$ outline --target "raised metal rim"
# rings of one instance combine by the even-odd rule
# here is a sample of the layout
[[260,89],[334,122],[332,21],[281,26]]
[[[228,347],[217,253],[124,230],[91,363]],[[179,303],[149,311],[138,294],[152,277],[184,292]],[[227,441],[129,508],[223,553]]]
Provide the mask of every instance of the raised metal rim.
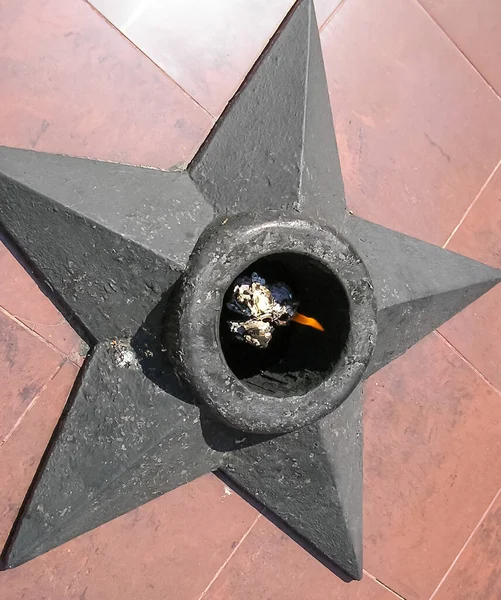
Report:
[[[376,334],[376,315],[375,302],[370,278],[363,262],[348,243],[332,229],[306,220],[271,213],[265,218],[242,214],[211,225],[193,253],[189,266],[183,277],[178,302],[177,346],[174,359],[182,376],[192,387],[200,401],[206,404],[219,419],[232,427],[254,433],[279,433],[291,431],[316,420],[339,406],[349,395],[360,381],[372,355]],[[219,320],[224,294],[233,280],[245,267],[265,255],[283,252],[296,252],[306,254],[321,262],[332,271],[345,287],[350,307],[351,328],[345,352],[333,371],[325,381],[302,396],[272,397],[256,392],[237,379],[226,363],[219,341]]]

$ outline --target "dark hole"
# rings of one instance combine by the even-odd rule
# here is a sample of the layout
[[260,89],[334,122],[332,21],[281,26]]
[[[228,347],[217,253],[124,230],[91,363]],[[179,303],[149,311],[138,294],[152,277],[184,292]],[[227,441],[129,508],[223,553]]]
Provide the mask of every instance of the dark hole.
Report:
[[350,328],[349,305],[347,295],[339,279],[318,260],[303,254],[289,252],[267,256],[251,264],[241,275],[247,275],[254,272],[266,279],[267,283],[283,282],[289,286],[299,303],[299,312],[318,321],[324,328],[324,332],[292,322],[284,326],[275,328],[271,342],[266,349],[256,348],[249,344],[237,340],[229,330],[228,321],[235,319],[235,313],[226,307],[234,286],[234,281],[225,295],[220,322],[220,343],[226,362],[236,377],[252,389],[270,396],[282,397],[301,395],[316,387],[331,374],[344,351]]

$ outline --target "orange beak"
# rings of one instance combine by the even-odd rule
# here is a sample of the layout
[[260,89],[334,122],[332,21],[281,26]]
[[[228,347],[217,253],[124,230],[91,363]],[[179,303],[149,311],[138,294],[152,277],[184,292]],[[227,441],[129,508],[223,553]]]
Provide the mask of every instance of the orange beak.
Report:
[[291,320],[302,325],[309,326],[315,329],[323,332],[324,330],[323,326],[315,319],[304,315],[300,313],[296,313],[296,314]]

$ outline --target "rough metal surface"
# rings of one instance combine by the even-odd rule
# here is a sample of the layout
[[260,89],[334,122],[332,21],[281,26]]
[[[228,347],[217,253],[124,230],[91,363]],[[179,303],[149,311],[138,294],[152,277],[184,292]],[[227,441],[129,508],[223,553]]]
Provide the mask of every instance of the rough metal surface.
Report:
[[[14,567],[205,472],[221,468],[326,558],[357,579],[362,573],[361,381],[500,281],[500,271],[347,215],[312,0],[299,0],[186,172],[166,173],[148,169],[0,148],[0,220],[70,321],[94,346],[62,417],[3,554],[5,567]],[[287,346],[293,357],[283,373],[264,370],[251,378],[236,375],[228,366],[220,326],[224,294],[239,273],[267,254],[295,280],[314,317],[321,311],[326,334],[312,331]],[[346,329],[346,336],[335,335],[338,326]]]
[[[363,263],[347,242],[332,230],[313,222],[271,212],[257,218],[251,215],[240,215],[218,222],[209,228],[195,249],[188,268],[181,279],[177,297],[170,315],[172,325],[168,328],[167,341],[172,360],[184,381],[189,383],[196,397],[210,407],[218,418],[234,428],[255,433],[280,433],[296,429],[321,417],[338,406],[356,386],[362,377],[372,353],[376,336],[375,308],[372,285]],[[342,354],[326,380],[306,394],[289,394],[284,397],[271,396],[253,389],[232,375],[223,355],[218,349],[218,342],[214,332],[217,327],[224,294],[233,280],[245,266],[261,256],[288,251],[306,254],[316,257],[339,278],[349,299],[351,327],[349,336]],[[310,293],[322,295],[321,289],[313,289]],[[327,342],[330,331],[324,333]]]
[[326,80],[313,4],[309,2],[300,2],[291,12],[250,73],[245,83],[232,100],[189,167],[191,177],[219,213],[298,208],[314,215],[330,216],[343,214],[345,204],[343,184],[339,164]]
[[270,510],[304,538],[308,540],[314,548],[358,580],[362,574],[362,458],[363,448],[362,425],[362,394],[359,386],[340,407],[322,419],[297,431],[232,453],[227,464],[221,469],[237,484],[252,494]]
[[9,557],[9,565],[16,566],[44,552],[207,472],[219,465],[219,452],[206,444],[200,424],[199,410],[184,400],[175,376],[166,377],[161,388],[145,376],[135,353],[127,343],[105,342],[96,347],[87,362],[83,378],[60,423],[39,484],[35,487],[31,501],[18,530]]
[[[106,227],[124,239],[135,243],[165,259],[173,268],[184,268],[196,241],[203,230],[213,220],[213,210],[197,189],[186,172],[180,171],[167,172],[158,170],[9,148],[0,148],[0,159],[3,177],[13,180],[33,194],[50,198],[54,203],[52,210],[56,211],[58,205],[87,220]],[[21,197],[13,199],[17,210],[25,211],[22,222],[28,217],[29,206],[23,206]],[[55,227],[49,222],[46,227]]]
[[200,233],[212,218],[212,210],[200,195],[186,173],[165,173],[153,170],[0,147],[0,216],[8,232],[56,295],[56,299],[80,333],[92,341],[126,336],[134,333],[164,292],[168,290],[180,274]]
[[355,217],[348,217],[344,222],[344,231],[362,257],[372,277],[378,310],[378,343],[366,375],[368,376],[402,354],[417,342],[485,293],[500,280],[501,271],[465,257]]
[[310,4],[309,37],[309,49],[305,98],[304,131],[299,194],[299,208],[303,213],[338,224],[345,215],[345,202],[344,187],[339,160],[330,102],[317,23],[312,4]]

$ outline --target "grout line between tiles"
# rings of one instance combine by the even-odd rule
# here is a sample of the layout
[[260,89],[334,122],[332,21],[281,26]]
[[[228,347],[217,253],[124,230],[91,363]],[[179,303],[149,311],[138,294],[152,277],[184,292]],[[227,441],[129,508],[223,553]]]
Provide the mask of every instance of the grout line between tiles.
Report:
[[217,118],[213,115],[205,108],[185,89],[154,61],[139,47],[119,29],[103,14],[95,7],[91,4],[90,0],[83,0],[91,9],[94,12],[101,18],[105,20],[115,31],[129,43],[133,46],[150,62],[157,68],[187,96],[205,113],[212,119],[216,119]]
[[0,448],[5,444],[6,444],[18,428],[24,418],[27,414],[32,408],[39,398],[45,391],[49,385],[60,371],[64,365],[68,361],[64,361],[58,365],[58,366],[39,391],[34,397],[19,417],[16,422],[8,433],[0,443]]
[[[81,369],[83,365],[83,361],[82,364],[80,364],[75,360],[69,357],[68,358],[68,362],[69,362],[73,365],[78,369]],[[84,363],[85,361],[85,357],[83,357],[84,359]]]
[[497,99],[501,101],[501,97],[467,56],[450,36],[439,23],[435,19],[424,7],[419,0],[414,0],[415,2],[426,15],[433,24],[438,27],[445,36],[454,46],[463,58],[469,65],[479,76],[482,80],[497,98]]
[[501,494],[501,488],[500,488],[487,508],[483,514],[481,518],[468,537],[466,541],[463,546],[442,578],[439,583],[429,600],[433,600],[435,596],[458,561],[464,551],[471,540],[482,524],[490,510]]
[[12,320],[17,324],[41,341],[46,345],[58,353],[62,357],[73,362],[68,356],[53,344],[37,332],[29,327],[22,321],[14,315],[5,309],[4,307],[0,306],[0,312]]
[[451,344],[443,334],[437,330],[434,333],[463,360],[491,389],[501,396],[501,391],[484,376],[453,344]]
[[248,78],[250,74],[255,68],[257,63],[260,59],[264,51],[270,43],[272,39],[277,33],[279,28],[281,28],[284,22],[292,11],[298,0],[292,0],[292,1],[275,28],[269,35],[265,41],[260,47],[256,55],[252,58],[250,66],[239,79],[236,84],[229,99],[226,100],[222,108],[216,117],[215,115],[216,122],[223,113],[228,105],[239,91],[244,83]]
[[345,4],[346,0],[341,0],[330,15],[329,15],[321,26],[320,25],[319,32],[321,33],[323,30],[330,22],[342,6]]
[[455,234],[463,223],[470,212],[479,199],[483,192],[486,188],[496,173],[499,168],[501,164],[501,159],[495,167],[484,183],[475,197],[451,233],[442,247],[445,249],[452,239]]
[[391,593],[397,598],[401,600],[406,600],[406,599],[394,590],[385,584],[380,580],[374,576],[364,569],[364,574],[366,575],[384,588]]
[[261,511],[254,520],[249,528],[242,537],[238,543],[233,549],[229,556],[226,559],[221,566],[216,572],[214,576],[206,587],[197,599],[200,600],[205,597],[206,594],[229,562],[238,549],[245,540],[258,521],[262,515]]

